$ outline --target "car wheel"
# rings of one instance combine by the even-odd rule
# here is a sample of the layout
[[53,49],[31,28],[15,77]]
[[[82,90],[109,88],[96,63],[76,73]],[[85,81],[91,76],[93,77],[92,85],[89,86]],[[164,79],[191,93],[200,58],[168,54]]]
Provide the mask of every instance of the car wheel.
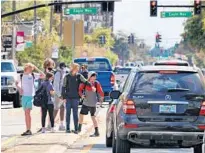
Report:
[[19,93],[15,93],[17,94],[13,97],[13,107],[16,108],[22,107],[21,106],[21,102]]
[[106,135],[106,147],[112,147],[112,137],[107,137],[107,133]]
[[112,133],[112,153],[116,153],[116,141],[114,131]]
[[130,143],[126,140],[124,140],[120,139],[118,135],[117,134],[116,143],[116,153],[130,153],[131,148]]
[[195,146],[194,147],[194,153],[202,153],[202,144],[199,145]]

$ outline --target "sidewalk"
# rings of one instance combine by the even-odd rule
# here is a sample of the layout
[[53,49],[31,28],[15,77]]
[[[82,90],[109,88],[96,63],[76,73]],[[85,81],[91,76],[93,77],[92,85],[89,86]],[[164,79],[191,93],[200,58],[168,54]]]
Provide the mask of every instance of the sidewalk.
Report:
[[[26,137],[22,137],[20,136],[16,137],[14,142],[6,146],[2,146],[2,149],[1,149],[3,153],[37,153],[62,153],[68,148],[76,141],[82,137],[88,132],[91,130],[93,125],[89,115],[88,115],[84,117],[84,119],[83,128],[81,133],[77,135],[73,133],[67,134],[69,133],[65,133],[65,131],[58,131],[58,129],[59,125],[56,125],[56,131],[55,133],[51,133],[48,131],[49,132],[43,134],[41,133],[35,133],[31,136]],[[73,124],[71,124],[71,129],[73,129]],[[71,123],[73,123],[72,121],[71,119]],[[72,120],[72,115],[71,118]]]

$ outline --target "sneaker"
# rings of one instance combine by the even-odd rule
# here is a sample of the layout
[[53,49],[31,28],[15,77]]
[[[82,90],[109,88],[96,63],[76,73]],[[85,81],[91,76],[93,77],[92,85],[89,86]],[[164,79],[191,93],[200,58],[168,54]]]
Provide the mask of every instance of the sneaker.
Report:
[[99,133],[95,133],[91,135],[89,136],[91,137],[99,137],[101,135]]
[[47,127],[47,130],[50,131],[51,130],[51,126],[50,123]]
[[29,130],[27,130],[27,131],[21,134],[21,136],[33,135],[31,134],[33,133]]
[[51,128],[51,133],[54,133],[55,132],[54,128]]
[[60,125],[59,127],[59,131],[65,131],[65,129],[66,129],[64,125]]
[[70,130],[66,130],[66,133],[71,133],[71,131]]
[[46,129],[44,128],[42,128],[41,132],[44,133],[46,132]]
[[78,134],[78,131],[74,130],[71,131],[75,134]]

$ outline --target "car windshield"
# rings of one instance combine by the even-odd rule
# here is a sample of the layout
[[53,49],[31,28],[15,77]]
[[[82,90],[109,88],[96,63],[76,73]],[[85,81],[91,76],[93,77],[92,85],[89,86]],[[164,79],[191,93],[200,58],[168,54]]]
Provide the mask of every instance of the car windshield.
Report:
[[13,64],[9,62],[1,62],[1,72],[15,72],[15,70]]
[[198,73],[189,73],[183,72],[171,74],[163,74],[156,72],[143,72],[138,75],[137,74],[136,82],[134,88],[134,93],[147,92],[151,93],[160,92],[187,92],[191,93],[204,94],[205,92],[205,87],[203,83],[200,79],[200,77]]
[[107,71],[111,70],[111,68],[109,64],[110,63],[108,63],[105,61],[90,61],[88,62],[79,62],[80,65],[83,65],[84,64],[88,66],[88,70],[91,71]]
[[132,68],[117,68],[114,70],[115,74],[129,74],[129,73],[131,69]]

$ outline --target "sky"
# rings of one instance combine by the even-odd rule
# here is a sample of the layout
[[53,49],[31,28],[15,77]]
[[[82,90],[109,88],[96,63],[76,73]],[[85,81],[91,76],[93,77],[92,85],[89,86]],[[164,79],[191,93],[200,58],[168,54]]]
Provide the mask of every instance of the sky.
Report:
[[[155,36],[158,31],[162,36],[162,41],[161,45],[165,48],[167,48],[173,46],[176,42],[180,42],[181,39],[180,34],[183,33],[184,28],[183,24],[186,20],[188,18],[161,18],[160,16],[160,12],[163,11],[192,11],[192,9],[188,8],[158,8],[158,17],[150,17],[150,0],[123,0],[120,2],[116,2],[115,4],[114,21],[114,32],[116,32],[120,30],[124,31],[128,34],[133,33],[135,33],[138,38],[143,39],[144,39],[147,44],[153,47],[155,42]],[[193,4],[193,0],[158,0],[158,4],[168,5],[184,5],[189,4],[187,5]]]

